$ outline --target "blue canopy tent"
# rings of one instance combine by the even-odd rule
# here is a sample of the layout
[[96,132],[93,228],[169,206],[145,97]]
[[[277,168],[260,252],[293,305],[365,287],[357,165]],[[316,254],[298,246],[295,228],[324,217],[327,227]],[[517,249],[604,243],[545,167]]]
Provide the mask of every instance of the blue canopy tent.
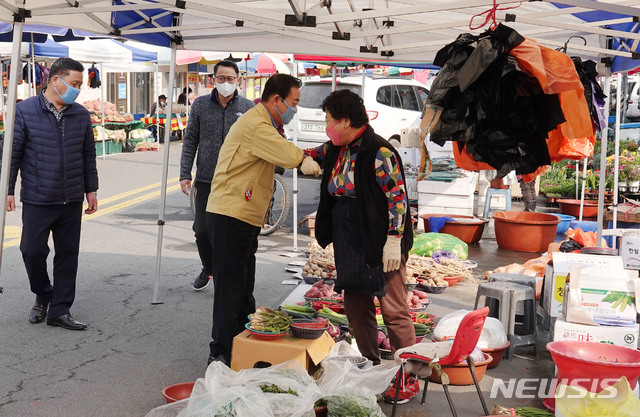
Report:
[[[78,30],[133,39],[146,43],[172,48],[170,90],[174,89],[175,51],[178,44],[187,49],[210,50],[213,42],[217,51],[268,51],[274,53],[309,54],[380,60],[391,65],[395,62],[415,62],[432,63],[436,52],[463,32],[469,32],[473,17],[483,10],[487,10],[488,22],[505,22],[523,35],[551,47],[562,47],[571,36],[584,36],[588,45],[568,44],[571,53],[599,61],[600,57],[609,56],[615,72],[640,66],[637,43],[640,38],[637,28],[614,25],[634,23],[635,16],[640,16],[640,7],[622,4],[617,1],[565,0],[555,1],[515,2],[511,0],[436,0],[412,3],[390,0],[336,0],[322,7],[284,0],[239,0],[232,3],[206,0],[177,1],[173,0],[135,1],[102,0],[78,1],[70,8],[68,0],[23,0],[19,9],[13,2],[0,2],[0,21],[14,22],[15,41],[11,59],[18,60],[24,24],[68,25]],[[169,146],[165,146],[163,174],[156,267],[155,302],[160,269],[162,228],[164,217]],[[2,185],[6,188],[14,116],[12,109],[8,115],[2,169]],[[584,20],[578,14],[586,11],[614,13],[593,18],[603,20]],[[9,101],[14,103],[16,86],[12,84],[9,90]],[[620,48],[615,48],[616,38],[625,38],[633,43],[620,42]],[[478,34],[487,28],[483,27],[472,31]],[[5,203],[6,191],[0,202]],[[3,216],[0,225],[5,225]]]

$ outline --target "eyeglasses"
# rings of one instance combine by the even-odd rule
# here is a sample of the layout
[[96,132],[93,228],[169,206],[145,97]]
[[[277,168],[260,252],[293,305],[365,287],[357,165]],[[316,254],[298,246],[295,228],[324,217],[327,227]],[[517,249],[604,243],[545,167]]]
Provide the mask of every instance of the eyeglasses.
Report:
[[227,77],[221,76],[217,76],[219,77],[215,77],[215,80],[220,83],[224,83],[226,81],[230,83],[234,83],[237,79],[237,77],[231,76]]

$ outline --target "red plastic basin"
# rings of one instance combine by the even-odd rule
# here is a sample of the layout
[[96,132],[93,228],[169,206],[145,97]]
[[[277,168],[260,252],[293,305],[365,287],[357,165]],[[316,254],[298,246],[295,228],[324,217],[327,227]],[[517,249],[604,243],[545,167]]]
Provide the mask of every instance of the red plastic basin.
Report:
[[[635,389],[640,373],[640,351],[625,347],[600,343],[572,341],[555,341],[547,344],[547,349],[557,367],[557,378],[560,383],[565,378],[570,385],[578,385],[591,391],[595,387],[600,391],[616,382],[621,376],[626,376],[632,389]],[[570,383],[575,379],[575,384]]]
[[485,226],[488,222],[488,220],[471,216],[446,214],[439,214],[432,213],[420,215],[423,220],[423,226],[426,232],[431,232],[428,221],[429,217],[450,217],[457,220],[455,221],[447,221],[444,226],[438,232],[452,235],[458,238],[468,244],[475,244],[481,239]]
[[529,212],[503,211],[493,212],[496,240],[499,247],[507,250],[527,252],[535,252],[540,253],[546,251],[549,244],[553,242],[556,235],[557,227],[561,220],[557,216],[549,214]]
[[[559,206],[561,213],[573,216],[579,219],[580,211],[580,200],[576,199],[558,199]],[[597,200],[584,200],[583,211],[583,218],[588,218],[597,217],[598,211],[598,205]]]
[[179,383],[171,385],[166,387],[162,390],[162,394],[165,399],[167,403],[171,403],[175,402],[189,398],[192,392],[195,382],[186,382],[184,383]]

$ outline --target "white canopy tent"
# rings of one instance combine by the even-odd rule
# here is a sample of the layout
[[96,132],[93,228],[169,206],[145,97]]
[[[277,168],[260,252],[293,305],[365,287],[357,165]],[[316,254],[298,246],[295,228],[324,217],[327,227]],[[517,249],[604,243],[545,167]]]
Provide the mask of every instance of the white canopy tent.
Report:
[[[15,22],[12,59],[17,61],[20,54],[20,40],[24,23],[64,26],[99,34],[109,34],[172,48],[170,86],[173,91],[176,49],[214,50],[231,52],[241,50],[325,55],[393,61],[432,62],[436,52],[463,32],[479,33],[488,27],[469,30],[487,16],[495,16],[496,22],[505,22],[521,34],[552,48],[565,46],[571,36],[583,36],[587,45],[568,43],[569,53],[597,61],[604,56],[613,58],[609,63],[614,72],[627,70],[638,65],[640,35],[638,31],[640,11],[637,0],[608,0],[604,1],[572,0],[523,2],[502,0],[433,0],[428,2],[416,0],[344,0],[309,2],[299,0],[153,0],[112,1],[108,0],[0,0],[0,21]],[[14,111],[11,107],[7,115],[1,181],[3,188],[0,203],[5,204],[13,133]],[[161,196],[154,296],[156,303],[160,268],[162,232],[164,218],[169,146],[165,146]],[[8,103],[15,103],[15,85],[17,66],[12,66]],[[603,204],[604,180],[601,180],[600,206]],[[606,149],[606,128],[603,134],[603,149]],[[602,224],[602,209],[597,219]],[[169,143],[167,127],[165,143]],[[4,211],[0,224],[4,227]]]

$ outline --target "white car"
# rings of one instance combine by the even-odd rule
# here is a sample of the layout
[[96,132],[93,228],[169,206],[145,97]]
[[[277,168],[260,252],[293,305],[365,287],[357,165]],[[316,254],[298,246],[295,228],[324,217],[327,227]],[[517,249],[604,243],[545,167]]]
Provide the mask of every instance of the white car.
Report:
[[640,120],[640,77],[636,76],[630,76],[628,79],[629,96],[628,96],[626,116],[631,121],[636,121]]
[[[410,127],[421,115],[429,92],[425,86],[416,80],[393,77],[374,78],[359,75],[341,77],[337,79],[337,90],[349,89],[363,97],[365,107],[372,127],[377,134],[388,140],[396,139],[400,141],[401,129]],[[325,113],[321,110],[322,102],[332,91],[332,78],[314,77],[304,83],[301,89],[301,97],[298,107],[297,118],[286,126],[286,134],[290,141],[297,132],[298,146],[302,148],[315,147],[328,140],[326,134]]]

